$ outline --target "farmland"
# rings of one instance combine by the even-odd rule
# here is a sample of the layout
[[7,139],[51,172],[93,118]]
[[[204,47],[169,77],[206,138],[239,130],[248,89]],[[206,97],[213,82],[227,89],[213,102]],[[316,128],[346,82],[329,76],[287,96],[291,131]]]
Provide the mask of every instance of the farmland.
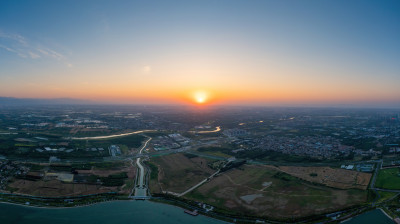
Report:
[[73,196],[111,192],[116,192],[125,194],[129,193],[131,189],[127,187],[132,185],[132,181],[136,175],[136,168],[127,162],[118,162],[114,163],[93,163],[68,165],[64,165],[32,164],[32,172],[29,172],[27,176],[22,178],[14,178],[8,186],[12,192],[25,195],[44,196]]

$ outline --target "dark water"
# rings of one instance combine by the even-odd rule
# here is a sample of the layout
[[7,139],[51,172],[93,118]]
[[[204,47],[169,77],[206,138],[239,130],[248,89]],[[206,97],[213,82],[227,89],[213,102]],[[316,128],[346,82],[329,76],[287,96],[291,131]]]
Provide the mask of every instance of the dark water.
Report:
[[[227,223],[203,216],[198,216],[194,217],[184,213],[183,209],[168,205],[146,201],[116,201],[97,204],[85,207],[67,208],[53,209],[29,207],[24,206],[0,203],[0,224],[16,223],[20,224],[33,224],[37,223],[42,224],[104,224],[133,224],[138,223],[142,224],[153,223],[173,224],[178,223],[200,224],[204,223],[211,224],[218,224]],[[348,221],[343,224],[391,224],[395,223],[379,210],[373,210],[355,217]]]
[[395,222],[390,219],[380,210],[376,209],[362,214],[353,218],[350,220],[346,222],[343,223],[346,224],[370,224],[368,223],[375,224],[394,224]]
[[119,223],[128,224],[141,223],[139,224],[156,223],[170,224],[177,223],[181,223],[198,224],[202,223],[219,224],[224,222],[199,215],[195,217],[185,214],[181,208],[163,204],[146,201],[117,201],[113,202],[107,202],[85,207],[65,208],[55,209],[39,208],[0,203],[0,224],[14,223],[45,224],[92,224],[117,224]]

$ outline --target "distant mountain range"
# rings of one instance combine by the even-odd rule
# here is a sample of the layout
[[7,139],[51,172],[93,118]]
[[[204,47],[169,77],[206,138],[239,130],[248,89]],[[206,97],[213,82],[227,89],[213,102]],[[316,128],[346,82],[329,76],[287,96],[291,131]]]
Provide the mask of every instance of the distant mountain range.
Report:
[[12,106],[33,105],[58,105],[79,104],[94,104],[94,102],[88,100],[84,100],[67,98],[44,99],[36,98],[24,98],[4,97],[0,97],[0,106]]

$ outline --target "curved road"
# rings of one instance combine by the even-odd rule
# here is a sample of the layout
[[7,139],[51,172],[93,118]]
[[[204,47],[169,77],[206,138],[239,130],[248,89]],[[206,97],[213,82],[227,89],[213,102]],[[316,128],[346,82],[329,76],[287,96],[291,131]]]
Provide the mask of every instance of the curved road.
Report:
[[213,133],[221,131],[221,127],[219,126],[217,126],[215,130],[205,131],[191,131],[192,133],[201,134],[209,133]]

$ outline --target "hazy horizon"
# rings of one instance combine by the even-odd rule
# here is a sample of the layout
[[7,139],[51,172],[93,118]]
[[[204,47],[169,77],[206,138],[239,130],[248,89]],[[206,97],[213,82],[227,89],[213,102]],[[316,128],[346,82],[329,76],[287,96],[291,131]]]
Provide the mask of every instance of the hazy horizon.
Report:
[[400,109],[400,103],[394,102],[393,103],[387,102],[374,102],[356,103],[352,102],[346,103],[307,103],[284,103],[280,102],[274,103],[253,103],[249,102],[245,103],[217,103],[200,105],[184,103],[184,102],[132,102],[108,101],[96,100],[73,98],[24,98],[6,97],[0,96],[0,104],[5,102],[1,100],[8,99],[10,104],[27,105],[25,104],[52,105],[58,105],[62,104],[75,105],[85,104],[90,105],[100,105],[137,106],[147,105],[160,106],[181,106],[192,107],[200,109],[203,109],[219,107],[251,107],[292,108],[323,108],[364,109]]

